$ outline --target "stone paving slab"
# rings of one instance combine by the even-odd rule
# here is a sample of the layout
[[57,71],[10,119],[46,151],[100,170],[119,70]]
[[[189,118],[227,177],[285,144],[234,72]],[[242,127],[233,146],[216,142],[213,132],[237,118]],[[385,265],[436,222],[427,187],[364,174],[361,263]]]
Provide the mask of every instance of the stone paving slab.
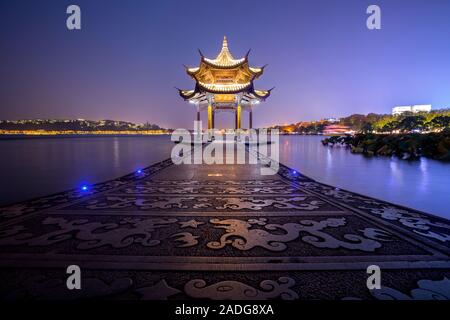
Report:
[[[450,298],[450,222],[428,214],[322,184],[281,165],[277,175],[260,176],[261,163],[254,165],[175,165],[168,159],[144,169],[141,174],[132,174],[96,185],[88,193],[73,190],[0,208],[0,297],[4,299],[24,298],[53,299],[93,298],[106,297],[110,299],[191,299],[200,298],[223,299],[409,299]],[[65,289],[66,267],[72,264],[80,265],[83,277],[83,290],[75,292]],[[366,288],[366,267],[373,264],[381,266],[383,290],[371,291]]]

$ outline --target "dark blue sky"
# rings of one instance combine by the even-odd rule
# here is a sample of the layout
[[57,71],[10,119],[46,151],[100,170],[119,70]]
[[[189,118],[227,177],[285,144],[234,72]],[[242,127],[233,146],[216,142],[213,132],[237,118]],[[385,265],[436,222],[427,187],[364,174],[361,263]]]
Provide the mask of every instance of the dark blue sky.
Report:
[[[393,105],[431,103],[436,108],[450,106],[450,0],[331,0],[289,1],[235,0],[121,1],[107,0],[38,1],[0,0],[0,119],[39,118],[58,118],[117,119],[138,122],[148,121],[170,127],[191,127],[195,109],[179,97],[173,86],[190,89],[194,83],[185,73],[182,64],[196,66],[199,62],[198,47],[208,56],[213,57],[219,52],[223,35],[228,37],[230,49],[237,58],[251,48],[250,63],[257,66],[268,64],[265,74],[254,86],[266,89],[276,86],[271,97],[254,112],[254,124],[258,126],[369,112],[389,113]],[[73,32],[66,29],[66,6],[77,3],[82,9],[82,30]],[[376,3],[382,8],[382,30],[372,32],[366,28],[366,7]],[[226,113],[216,119],[218,127],[230,124],[233,116]]]

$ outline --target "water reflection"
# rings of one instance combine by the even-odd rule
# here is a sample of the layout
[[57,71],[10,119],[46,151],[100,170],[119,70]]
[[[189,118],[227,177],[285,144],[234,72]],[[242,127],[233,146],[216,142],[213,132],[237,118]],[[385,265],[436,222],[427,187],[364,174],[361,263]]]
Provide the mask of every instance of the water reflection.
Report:
[[385,178],[389,179],[391,187],[395,187],[395,185],[402,185],[402,174],[401,170],[399,170],[398,166],[397,159],[392,158],[389,163],[390,171],[390,175],[386,175],[388,176]]
[[326,165],[327,171],[327,175],[332,169],[332,158],[333,160],[331,150],[332,149],[328,148],[326,150],[326,161],[327,167]]
[[425,192],[428,187],[429,180],[428,169],[428,159],[424,158],[421,158],[420,163],[420,170],[422,174],[420,188]]
[[119,159],[120,149],[119,151],[120,146],[119,139],[118,137],[114,137],[113,144],[113,165],[115,168],[119,167]]

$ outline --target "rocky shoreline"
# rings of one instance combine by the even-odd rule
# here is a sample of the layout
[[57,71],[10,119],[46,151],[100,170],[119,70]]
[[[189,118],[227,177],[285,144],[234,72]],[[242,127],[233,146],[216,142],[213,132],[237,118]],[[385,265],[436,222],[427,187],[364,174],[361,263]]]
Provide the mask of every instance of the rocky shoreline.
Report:
[[446,130],[438,133],[432,133],[420,134],[416,133],[398,134],[374,134],[370,133],[364,134],[362,133],[351,136],[333,136],[322,140],[322,145],[331,147],[338,145],[348,147],[352,153],[363,154],[369,156],[396,156],[402,159],[406,159],[413,160],[421,157],[425,157],[443,161],[450,161],[450,131]]

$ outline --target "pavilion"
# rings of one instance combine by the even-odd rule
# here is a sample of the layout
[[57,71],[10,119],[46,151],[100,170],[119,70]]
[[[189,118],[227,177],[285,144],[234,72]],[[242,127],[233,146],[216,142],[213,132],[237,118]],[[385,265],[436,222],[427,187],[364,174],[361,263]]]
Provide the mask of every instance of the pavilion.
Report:
[[268,90],[258,90],[254,88],[253,81],[258,78],[263,74],[265,66],[261,67],[253,67],[249,66],[248,58],[250,49],[243,58],[235,59],[228,48],[227,38],[224,37],[221,51],[214,60],[205,57],[199,49],[201,58],[199,67],[189,67],[185,66],[187,74],[195,81],[195,88],[192,90],[184,90],[178,89],[181,97],[185,100],[196,105],[197,111],[197,121],[200,121],[200,112],[207,110],[208,130],[210,133],[215,127],[215,112],[226,111],[235,113],[235,128],[238,132],[241,128],[241,116],[242,110],[249,112],[249,130],[253,125],[252,113],[254,106],[269,97],[272,89]]

